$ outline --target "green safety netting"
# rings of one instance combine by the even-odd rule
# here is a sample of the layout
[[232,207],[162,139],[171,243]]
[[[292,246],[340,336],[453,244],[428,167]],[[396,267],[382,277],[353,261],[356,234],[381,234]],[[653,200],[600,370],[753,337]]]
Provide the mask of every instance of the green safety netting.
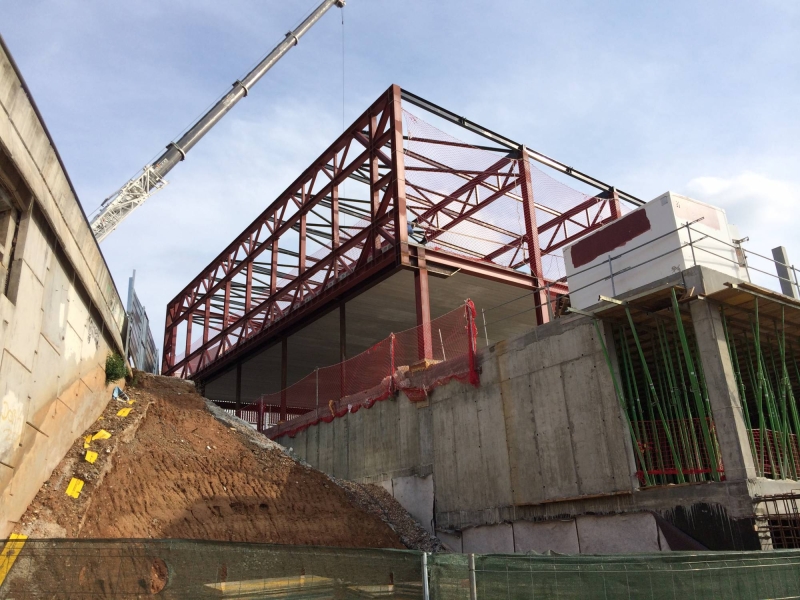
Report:
[[[557,599],[561,600],[623,598],[632,600],[645,599],[705,600],[710,598],[731,599],[781,598],[796,597],[800,594],[800,551],[771,551],[767,552],[718,552],[696,553],[674,552],[669,553],[607,556],[475,555],[475,592],[478,599],[505,599],[510,600]],[[436,555],[429,562],[431,597],[438,599],[470,599],[470,573],[467,555]]]
[[570,599],[619,598],[634,599],[783,598],[800,596],[800,551],[670,553],[604,556],[516,555],[475,555],[472,571],[468,555],[443,553],[425,556],[417,551],[307,547],[180,540],[11,540],[0,555],[0,599],[121,598],[161,598],[184,599],[222,598],[277,599],[324,598],[424,598],[423,565],[427,560],[429,599]]

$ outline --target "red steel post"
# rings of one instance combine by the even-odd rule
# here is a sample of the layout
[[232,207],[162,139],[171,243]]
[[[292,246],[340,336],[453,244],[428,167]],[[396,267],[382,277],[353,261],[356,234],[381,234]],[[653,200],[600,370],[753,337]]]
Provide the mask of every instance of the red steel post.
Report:
[[281,422],[287,421],[287,395],[288,373],[288,338],[283,336],[281,350],[282,348],[281,365],[281,388],[280,421]]
[[404,156],[403,151],[403,134],[402,119],[403,115],[400,86],[393,85],[390,89],[390,106],[386,109],[391,111],[390,117],[391,137],[391,162],[394,175],[391,184],[394,188],[393,192],[395,237],[396,250],[401,264],[409,264],[406,197]]
[[549,321],[548,313],[545,303],[550,301],[543,287],[545,284],[543,276],[543,270],[536,218],[533,190],[530,165],[524,145],[520,150],[520,184],[526,232],[526,241],[528,248],[528,261],[535,288],[534,293],[534,300],[537,323],[540,325]]
[[414,271],[414,277],[416,308],[418,351],[419,360],[433,358],[431,325],[430,304],[428,273],[425,260],[425,250],[422,248],[418,248],[418,254],[417,267]]

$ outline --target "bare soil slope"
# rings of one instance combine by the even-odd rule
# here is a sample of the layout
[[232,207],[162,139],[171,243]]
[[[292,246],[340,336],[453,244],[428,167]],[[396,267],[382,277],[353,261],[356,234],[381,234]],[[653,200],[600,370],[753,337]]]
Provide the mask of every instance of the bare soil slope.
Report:
[[[203,399],[188,382],[140,374],[140,384],[127,390],[134,402],[129,416],[117,416],[119,410],[130,405],[112,399],[103,416],[86,435],[105,429],[112,435],[108,440],[92,440],[89,449],[100,455],[93,465],[85,461],[84,438],[78,439],[24,515],[16,531],[38,537],[126,538],[186,538],[229,541],[357,547],[404,547],[398,534],[379,516],[380,510],[368,510],[352,494],[323,474],[294,460],[277,445],[220,422],[208,410]],[[84,479],[85,485],[78,499],[64,493],[72,477]]]

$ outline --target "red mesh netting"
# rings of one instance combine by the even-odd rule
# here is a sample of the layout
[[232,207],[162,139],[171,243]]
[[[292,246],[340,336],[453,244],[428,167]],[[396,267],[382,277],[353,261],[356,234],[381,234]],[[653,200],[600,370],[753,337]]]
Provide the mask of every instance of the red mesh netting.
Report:
[[[660,421],[637,421],[634,426],[639,428],[642,441],[638,444],[641,455],[636,452],[637,476],[643,486],[645,481],[641,458],[645,461],[648,475],[674,475],[678,473],[675,457],[679,462],[682,475],[691,475],[712,472],[708,451],[704,441],[702,426],[699,418],[665,421],[675,446],[677,456],[672,455],[664,423]],[[689,446],[680,443],[686,435],[698,440],[698,452],[692,452]],[[707,423],[712,436],[713,444],[717,443],[713,421],[708,418]],[[716,466],[717,472],[724,473],[724,467],[719,457],[719,462]],[[716,454],[721,456],[717,447]]]
[[[360,354],[343,362],[316,370],[286,389],[262,396],[254,403],[240,407],[240,417],[254,425],[260,432],[269,429],[268,435],[273,438],[287,434],[291,436],[308,427],[367,408],[401,390],[414,402],[424,400],[432,389],[455,379],[477,386],[479,382],[475,361],[477,333],[474,304],[468,300],[465,305],[424,325],[391,335]],[[287,421],[280,424],[281,404],[285,397]],[[225,403],[224,408],[231,409],[230,403]]]

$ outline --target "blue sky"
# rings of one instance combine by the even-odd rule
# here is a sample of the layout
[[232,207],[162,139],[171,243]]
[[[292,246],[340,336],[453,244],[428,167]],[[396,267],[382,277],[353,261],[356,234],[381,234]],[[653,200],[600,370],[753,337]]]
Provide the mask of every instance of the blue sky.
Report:
[[[800,3],[793,0],[626,2],[507,0],[349,0],[344,12],[344,96],[341,12],[333,9],[190,154],[169,176],[170,185],[144,205],[101,245],[123,298],[131,269],[137,269],[138,287],[160,345],[166,303],[312,161],[349,123],[392,82],[646,200],[670,190],[723,206],[756,251],[768,254],[773,245],[784,244],[795,262],[800,262]],[[280,40],[318,0],[142,0],[126,3],[103,0],[0,0],[0,30],[21,68],[60,151],[87,213],[124,183]]]

